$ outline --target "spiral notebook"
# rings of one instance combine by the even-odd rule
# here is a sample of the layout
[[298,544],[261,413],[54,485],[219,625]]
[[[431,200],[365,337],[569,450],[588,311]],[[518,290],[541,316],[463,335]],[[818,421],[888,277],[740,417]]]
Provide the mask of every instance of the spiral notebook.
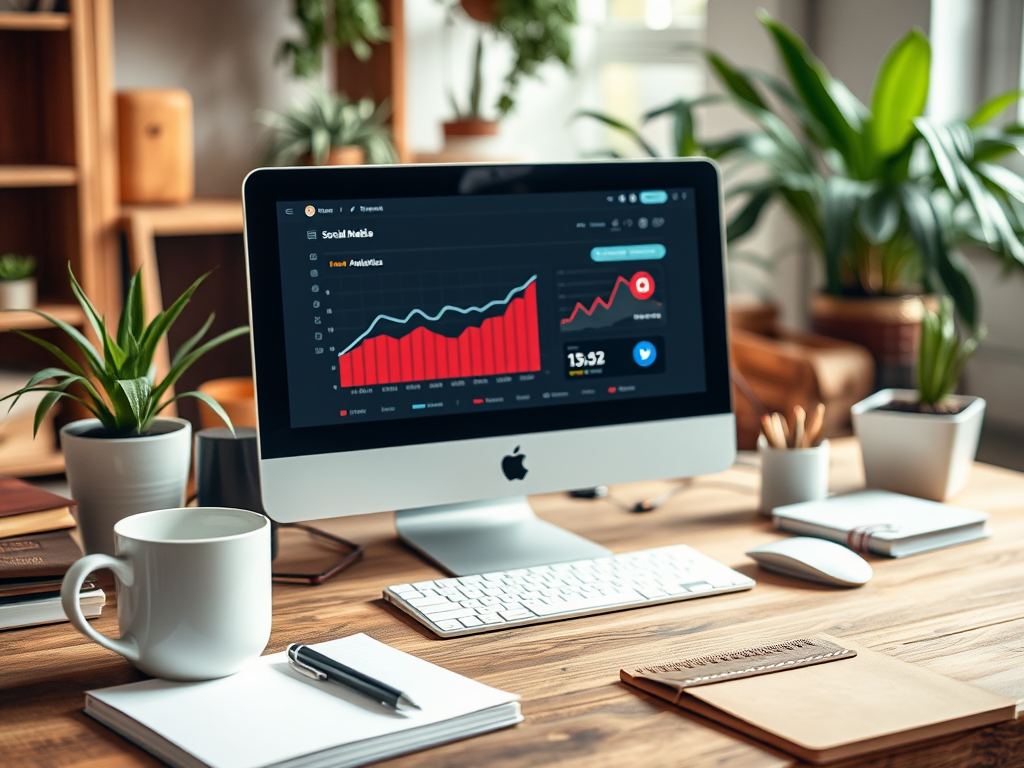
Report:
[[813,763],[829,762],[902,746],[1015,718],[1016,701],[868,649],[852,640],[821,635],[814,638],[782,641],[763,646],[650,665],[619,672],[623,681],[667,701]]
[[344,687],[312,681],[290,669],[284,652],[261,657],[234,676],[196,683],[179,683],[155,679],[87,692],[85,712],[175,768],[327,768],[358,766],[513,725],[522,721],[517,695],[495,689],[390,647],[361,633],[309,647],[407,692],[423,710],[400,713],[380,705]]

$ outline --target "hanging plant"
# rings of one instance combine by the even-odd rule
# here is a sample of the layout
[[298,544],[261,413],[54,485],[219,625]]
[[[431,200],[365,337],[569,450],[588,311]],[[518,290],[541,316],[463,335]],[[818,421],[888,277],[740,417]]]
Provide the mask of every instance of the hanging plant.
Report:
[[282,41],[276,60],[289,62],[294,76],[302,79],[316,74],[323,69],[323,48],[328,43],[339,49],[350,48],[358,60],[366,62],[372,55],[372,45],[389,40],[389,30],[382,24],[379,0],[293,0],[293,15],[301,28],[302,38]]

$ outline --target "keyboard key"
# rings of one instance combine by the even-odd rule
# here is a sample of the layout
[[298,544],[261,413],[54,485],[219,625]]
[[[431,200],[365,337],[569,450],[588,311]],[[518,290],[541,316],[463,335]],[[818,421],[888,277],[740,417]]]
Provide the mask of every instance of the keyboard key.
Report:
[[451,619],[460,619],[469,616],[476,616],[476,610],[471,608],[467,609],[459,608],[459,609],[436,614],[430,617],[432,621],[439,624],[443,621]]
[[443,621],[436,622],[437,627],[444,631],[451,631],[466,628],[457,620],[445,620]]
[[501,617],[508,621],[513,621],[532,617],[535,614],[529,610],[523,609],[510,611],[504,611],[500,613]]
[[480,626],[484,623],[481,620],[475,617],[464,617],[459,620],[463,626],[468,628],[471,627]]
[[401,594],[408,593],[418,591],[410,584],[400,584],[389,587],[392,591]]
[[461,607],[457,603],[447,602],[442,604],[438,604],[419,607],[418,610],[426,616],[431,617],[454,610],[458,610]]
[[485,614],[478,617],[481,622],[485,625],[492,625],[505,623],[505,620],[496,613],[491,613],[489,614]]
[[420,608],[425,606],[442,604],[446,604],[450,603],[449,599],[444,596],[436,595],[434,596],[426,596],[409,599],[405,602],[407,602],[414,607]]

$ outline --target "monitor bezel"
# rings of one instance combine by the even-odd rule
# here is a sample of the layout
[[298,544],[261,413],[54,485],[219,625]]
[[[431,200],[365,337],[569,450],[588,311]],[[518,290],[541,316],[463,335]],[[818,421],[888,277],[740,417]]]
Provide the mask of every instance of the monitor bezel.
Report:
[[[270,459],[365,450],[658,421],[732,412],[726,325],[723,223],[721,217],[721,190],[718,166],[705,159],[688,158],[651,161],[585,161],[572,163],[376,166],[256,169],[243,182],[245,244],[249,289],[251,339],[256,386],[261,459]],[[298,200],[366,199],[558,192],[576,192],[685,187],[695,191],[706,379],[705,392],[595,403],[542,406],[481,413],[442,414],[395,420],[293,428],[285,404],[289,403],[277,227],[277,203]]]

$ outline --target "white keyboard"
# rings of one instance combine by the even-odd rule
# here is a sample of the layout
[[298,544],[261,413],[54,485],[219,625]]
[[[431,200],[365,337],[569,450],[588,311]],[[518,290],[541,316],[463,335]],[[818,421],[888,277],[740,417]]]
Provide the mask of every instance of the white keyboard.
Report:
[[756,582],[683,544],[566,563],[390,586],[384,590],[383,597],[442,637],[453,637],[750,589]]

